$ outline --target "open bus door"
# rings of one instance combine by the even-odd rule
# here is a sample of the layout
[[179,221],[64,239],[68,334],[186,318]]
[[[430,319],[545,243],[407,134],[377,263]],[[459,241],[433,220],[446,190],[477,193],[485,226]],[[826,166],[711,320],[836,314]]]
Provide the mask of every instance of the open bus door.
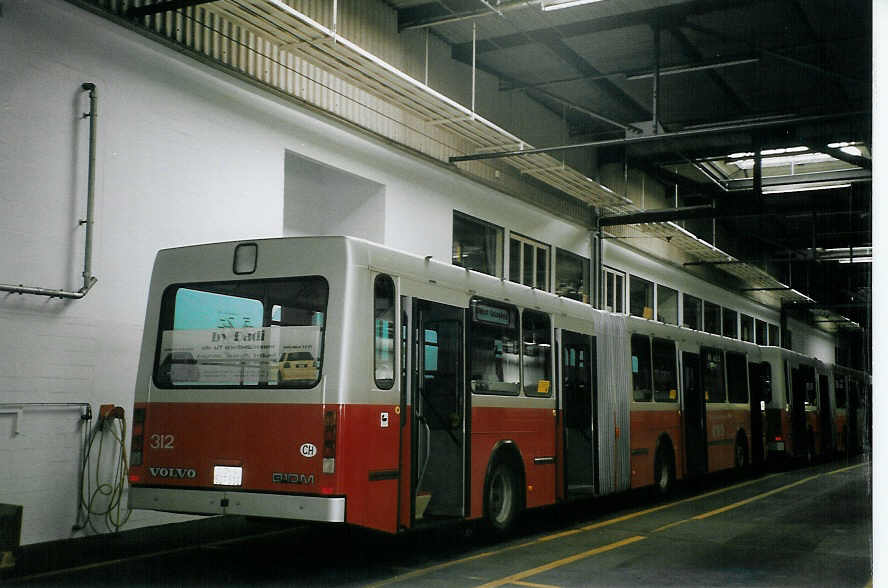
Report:
[[466,516],[466,440],[468,424],[466,417],[468,410],[464,388],[463,352],[464,348],[463,327],[464,309],[422,300],[417,300],[414,306],[414,366],[413,409],[414,425],[412,432],[414,521]]
[[706,405],[701,382],[701,370],[700,355],[683,351],[682,356],[683,406],[684,414],[685,448],[687,473],[689,477],[699,476],[705,474],[707,470],[708,451],[706,423]]
[[595,338],[587,335],[561,330],[561,352],[565,459],[566,469],[565,473],[567,493],[568,498],[597,494],[597,457],[598,453],[597,426],[597,390]]

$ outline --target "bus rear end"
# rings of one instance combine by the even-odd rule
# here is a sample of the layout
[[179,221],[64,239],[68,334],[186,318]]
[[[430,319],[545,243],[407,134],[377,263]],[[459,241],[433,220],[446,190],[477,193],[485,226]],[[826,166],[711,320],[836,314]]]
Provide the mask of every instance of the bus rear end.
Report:
[[294,239],[215,244],[160,251],[152,277],[136,390],[130,470],[130,508],[201,514],[237,514],[335,522],[345,521],[345,498],[338,484],[335,461],[339,404],[327,406],[325,345],[330,345],[328,313],[338,277],[331,271],[340,240],[307,239],[294,246]]

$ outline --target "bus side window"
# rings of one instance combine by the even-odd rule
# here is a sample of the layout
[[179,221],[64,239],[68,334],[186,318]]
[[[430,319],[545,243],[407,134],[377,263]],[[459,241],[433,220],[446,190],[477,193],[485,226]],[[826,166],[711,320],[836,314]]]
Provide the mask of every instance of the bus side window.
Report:
[[469,365],[472,391],[476,393],[514,395],[520,394],[520,366],[519,362],[520,348],[518,309],[512,305],[475,298],[471,302],[471,319],[469,339],[470,354]]
[[721,403],[725,402],[725,391],[724,368],[723,352],[721,350],[709,348],[701,348],[701,352],[703,359],[703,383],[704,395],[706,402],[713,403]]
[[638,402],[650,402],[652,398],[651,355],[650,340],[648,336],[644,335],[633,335],[631,338],[631,364],[633,388],[633,401]]
[[847,400],[846,381],[844,375],[837,375],[835,378],[835,388],[836,408],[846,409],[847,405]]
[[672,340],[654,338],[652,343],[654,392],[654,402],[678,402],[677,383],[677,373],[675,344]]
[[728,391],[728,401],[731,403],[741,403],[745,404],[749,401],[748,394],[748,373],[745,354],[732,352],[726,352],[726,360]]
[[522,315],[523,342],[522,371],[525,394],[529,396],[551,396],[551,337],[550,318],[547,314],[540,312],[525,310]]
[[380,274],[374,280],[374,377],[377,388],[390,390],[394,383],[395,353],[395,287],[392,279],[389,275]]
[[769,362],[764,361],[760,364],[761,390],[761,398],[766,404],[771,402],[772,397],[771,370],[771,366]]

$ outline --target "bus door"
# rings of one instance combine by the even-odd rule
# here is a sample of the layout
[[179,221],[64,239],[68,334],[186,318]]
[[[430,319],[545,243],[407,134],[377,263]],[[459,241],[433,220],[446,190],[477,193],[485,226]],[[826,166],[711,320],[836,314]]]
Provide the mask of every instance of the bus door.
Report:
[[565,471],[567,494],[568,498],[597,493],[597,461],[598,451],[597,424],[597,399],[595,347],[595,338],[577,333],[561,330],[563,415],[564,423]]
[[703,474],[707,471],[708,451],[706,421],[706,406],[701,379],[702,374],[701,369],[700,357],[697,353],[682,352],[682,375],[686,465],[688,476],[698,476]]
[[414,305],[415,377],[413,404],[415,426],[413,430],[413,482],[414,516],[416,521],[445,517],[461,517],[465,515],[465,505],[467,410],[464,388],[463,335],[464,310],[456,307],[419,300]]
[[808,438],[805,408],[806,392],[806,381],[803,373],[802,368],[791,368],[791,407],[792,451],[794,457],[806,457],[808,449]]
[[763,365],[759,363],[748,362],[750,394],[750,464],[759,465],[764,462],[764,407],[769,399],[766,395],[766,386]]
[[398,409],[403,417],[399,419],[400,430],[399,435],[400,448],[399,463],[400,478],[398,502],[398,528],[410,528],[414,502],[412,498],[414,496],[413,487],[415,466],[412,462],[411,457],[414,449],[412,441],[414,437],[412,433],[415,429],[416,424],[412,416],[413,363],[415,359],[411,353],[413,337],[413,309],[412,298],[407,296],[401,296],[400,352],[400,393]]
[[846,427],[847,433],[846,439],[847,447],[846,451],[849,456],[856,455],[859,450],[859,426],[858,422],[859,418],[858,409],[861,404],[858,396],[862,393],[856,377],[848,377],[847,397],[847,411],[848,419]]
[[818,406],[820,410],[821,452],[826,456],[832,455],[834,444],[833,440],[832,421],[832,414],[830,401],[829,384],[829,377],[825,374],[819,374],[819,401]]

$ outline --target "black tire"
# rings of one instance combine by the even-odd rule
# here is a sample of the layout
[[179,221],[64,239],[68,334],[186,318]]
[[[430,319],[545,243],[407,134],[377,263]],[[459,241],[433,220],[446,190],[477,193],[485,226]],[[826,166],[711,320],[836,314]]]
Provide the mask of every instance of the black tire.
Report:
[[675,481],[675,466],[674,457],[672,451],[662,445],[658,450],[655,458],[654,467],[654,478],[653,491],[655,496],[662,498],[669,496],[673,489]]
[[749,451],[745,436],[739,435],[735,444],[735,467],[738,472],[742,472],[749,466]]
[[520,476],[509,464],[499,460],[491,469],[485,486],[484,501],[485,514],[489,527],[498,535],[508,534],[514,527],[523,503],[521,491]]

